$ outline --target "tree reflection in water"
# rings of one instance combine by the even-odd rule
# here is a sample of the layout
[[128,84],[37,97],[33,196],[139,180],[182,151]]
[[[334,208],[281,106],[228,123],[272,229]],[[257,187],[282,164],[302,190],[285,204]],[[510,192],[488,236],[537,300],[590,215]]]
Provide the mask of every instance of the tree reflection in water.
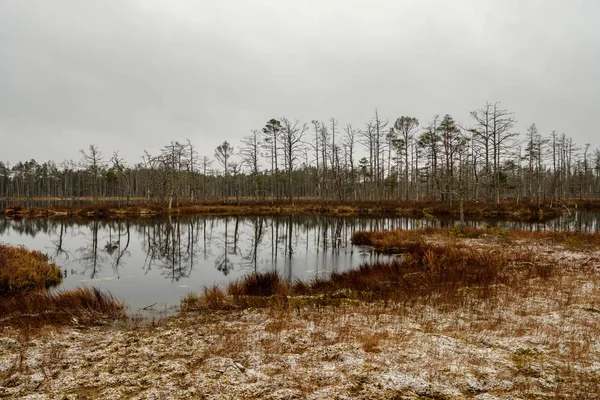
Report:
[[251,266],[254,272],[258,272],[258,252],[259,246],[264,236],[263,226],[265,222],[265,218],[261,216],[257,216],[249,218],[249,225],[251,226],[251,230],[252,234],[250,247],[248,247],[248,251],[243,257],[247,265]]
[[[97,279],[102,271],[102,266],[108,263],[111,267],[115,277],[120,278],[120,269],[123,268],[125,256],[131,255],[128,250],[131,240],[131,221],[114,221],[102,222],[95,220],[90,222],[86,225],[90,228],[91,235],[84,235],[86,238],[83,245],[76,250],[79,255],[76,260],[81,265],[84,267],[80,274],[86,276],[90,279]],[[53,241],[56,256],[62,255],[64,260],[69,260],[69,252],[63,249],[63,237],[66,232],[66,228],[61,221],[57,239]],[[107,231],[108,237],[99,238],[99,232]],[[106,241],[102,249],[100,246],[101,239]],[[76,272],[72,269],[71,273]]]
[[[109,237],[104,250],[112,257],[111,266],[114,273],[119,279],[120,275],[120,270],[124,265],[124,255],[130,255],[128,250],[131,240],[130,228],[131,222],[128,220],[124,222],[120,221],[116,222],[116,231],[114,234],[117,236],[113,239],[113,230],[115,229],[114,224],[109,224]],[[123,235],[125,238],[125,244],[122,246]]]
[[223,244],[223,246],[220,253],[215,260],[215,267],[225,275],[228,275],[234,268],[234,264],[230,257],[232,255],[234,256],[238,254],[239,250],[238,244],[239,236],[239,229],[240,217],[236,215],[235,219],[234,230],[232,240],[230,240],[229,233],[229,217],[224,217],[225,230],[223,235],[223,239],[219,239]]
[[[47,253],[64,271],[90,279],[130,278],[144,280],[144,276],[162,282],[178,282],[191,277],[190,283],[199,286],[238,278],[246,272],[278,270],[284,279],[310,278],[316,274],[327,273],[358,265],[366,260],[367,254],[359,255],[350,245],[351,233],[356,230],[408,229],[432,226],[452,226],[459,221],[447,221],[406,218],[330,218],[315,216],[233,216],[221,217],[200,216],[185,218],[134,220],[39,219],[0,219],[0,241],[16,245],[22,245]],[[469,227],[496,227],[504,229],[541,230],[567,230],[589,232],[600,232],[600,213],[577,211],[544,223],[533,223],[510,221],[466,221]],[[80,279],[66,279],[64,285],[80,285]],[[109,288],[111,282],[102,282]]]
[[58,223],[60,226],[58,233],[58,237],[54,240],[52,242],[55,247],[54,256],[55,259],[60,257],[64,257],[65,261],[69,259],[69,253],[63,247],[63,239],[66,232],[66,226],[65,221],[61,221]]
[[146,258],[143,267],[146,273],[152,270],[152,267],[156,265],[162,270],[161,274],[173,282],[189,277],[194,266],[195,249],[194,245],[195,239],[194,224],[187,221],[183,222],[177,217],[170,217],[165,221],[157,221],[150,225],[144,226],[142,246],[146,253]]
[[78,260],[84,268],[80,273],[89,277],[89,279],[96,279],[99,272],[98,263],[99,265],[99,258],[101,259],[100,262],[104,261],[98,252],[98,240],[99,220],[92,220],[89,225],[91,236],[77,251],[80,255]]

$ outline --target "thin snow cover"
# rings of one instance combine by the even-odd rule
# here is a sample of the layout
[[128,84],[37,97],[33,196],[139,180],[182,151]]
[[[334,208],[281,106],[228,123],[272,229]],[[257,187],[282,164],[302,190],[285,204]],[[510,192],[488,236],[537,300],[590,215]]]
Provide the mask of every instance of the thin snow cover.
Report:
[[[546,278],[524,278],[518,287],[499,286],[492,296],[482,297],[467,290],[457,302],[421,299],[408,304],[349,302],[336,306],[299,308],[294,310],[266,309],[189,313],[145,325],[117,324],[113,326],[48,328],[32,334],[7,326],[0,330],[0,398],[49,399],[198,399],[351,399],[362,398],[417,399],[421,398],[486,400],[544,398],[596,398],[600,384],[600,277],[597,252],[568,250],[548,244],[520,241],[512,244],[511,251],[532,250],[546,262],[556,263],[558,273]],[[485,239],[464,240],[486,251],[495,251],[504,244]]]

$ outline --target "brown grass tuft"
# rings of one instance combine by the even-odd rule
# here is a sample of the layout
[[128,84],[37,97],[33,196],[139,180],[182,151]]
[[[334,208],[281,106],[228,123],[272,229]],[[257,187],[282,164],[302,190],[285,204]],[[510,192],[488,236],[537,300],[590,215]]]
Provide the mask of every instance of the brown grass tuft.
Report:
[[78,288],[73,290],[60,292],[52,294],[44,291],[34,291],[26,293],[21,293],[0,297],[0,325],[9,325],[19,327],[38,327],[46,325],[88,325],[101,323],[107,320],[121,318],[124,314],[125,306],[116,300],[110,293],[103,292],[96,288]]
[[246,276],[242,279],[231,283],[228,287],[228,294],[235,296],[261,296],[266,297],[281,293],[283,286],[282,282],[276,270],[262,273],[256,272]]
[[61,271],[54,263],[50,263],[47,256],[38,251],[31,251],[24,248],[5,245],[0,245],[0,296],[11,293],[21,292],[29,290],[37,290],[44,289],[59,284],[62,279]]
[[[556,273],[556,265],[527,248],[511,249],[492,237],[491,247],[479,246],[454,238],[451,230],[402,231],[402,230],[387,232],[357,233],[353,238],[354,242],[374,244],[380,251],[401,252],[402,256],[391,260],[362,264],[356,269],[330,274],[328,278],[317,277],[310,281],[283,282],[276,272],[254,273],[229,284],[226,291],[216,287],[205,290],[203,295],[197,297],[196,303],[213,310],[231,308],[267,307],[286,310],[312,306],[317,309],[332,305],[336,306],[357,300],[368,301],[381,301],[399,304],[441,302],[451,308],[460,306],[467,295],[484,299],[492,297],[499,287],[521,288],[526,280],[552,278]],[[467,235],[477,237],[484,233],[476,231],[465,231]],[[423,239],[425,234],[440,236],[433,241]]]

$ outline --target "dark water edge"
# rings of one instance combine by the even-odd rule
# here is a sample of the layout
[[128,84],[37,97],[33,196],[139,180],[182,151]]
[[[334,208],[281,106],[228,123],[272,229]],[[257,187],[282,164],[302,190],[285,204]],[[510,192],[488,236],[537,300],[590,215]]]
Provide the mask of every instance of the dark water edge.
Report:
[[[415,202],[398,200],[370,201],[361,201],[344,203],[334,202],[320,202],[314,199],[298,199],[297,203],[291,205],[286,201],[277,200],[273,202],[264,199],[259,201],[248,199],[242,199],[238,202],[233,199],[214,199],[197,203],[184,203],[171,209],[167,202],[149,202],[143,198],[133,198],[128,201],[123,198],[101,198],[94,202],[91,198],[71,198],[67,199],[43,198],[7,199],[0,199],[0,214],[3,210],[8,218],[38,218],[51,217],[68,218],[72,217],[123,218],[174,215],[296,215],[358,216],[374,218],[381,217],[397,217],[422,218],[432,216],[443,219],[458,218],[459,209],[457,204],[451,205],[437,201],[427,201]],[[492,219],[501,219],[530,222],[544,222],[555,218],[569,211],[568,207],[537,206],[528,202],[507,202],[496,206],[491,203],[465,202],[464,214],[468,219],[482,221]]]
[[[69,207],[88,206],[98,204],[113,206],[123,205],[127,203],[126,199],[110,199],[94,200],[87,198],[81,198],[73,197],[75,198],[55,199],[57,198],[47,199],[19,199],[17,200],[9,198],[0,199],[0,210],[12,206],[19,205],[25,208],[39,208],[62,207]],[[131,199],[128,204],[141,204],[145,202],[145,199]]]

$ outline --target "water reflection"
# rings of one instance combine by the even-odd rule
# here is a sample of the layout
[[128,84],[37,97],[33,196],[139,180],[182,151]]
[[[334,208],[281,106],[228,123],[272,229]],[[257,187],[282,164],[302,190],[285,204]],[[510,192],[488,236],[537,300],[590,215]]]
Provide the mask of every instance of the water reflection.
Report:
[[252,271],[278,270],[286,280],[302,279],[354,267],[378,256],[370,253],[356,254],[350,244],[350,236],[355,229],[383,228],[387,224],[382,220],[327,218],[290,216],[275,218],[260,216],[224,216],[222,217],[173,218],[145,220],[96,220],[70,219],[58,220],[38,219],[0,220],[0,241],[20,245],[46,252],[62,268],[65,277],[62,287],[66,289],[82,285],[91,285],[108,289],[134,307],[157,303],[177,303],[186,292],[238,278]]
[[169,219],[156,222],[150,225],[141,225],[141,235],[142,239],[141,246],[145,254],[145,259],[143,265],[143,270],[146,275],[154,269],[158,269],[162,275],[173,282],[177,282],[182,279],[190,276],[193,267],[195,251],[194,248],[194,228],[191,222]]
[[98,264],[99,258],[101,263],[103,263],[105,259],[102,254],[99,254],[98,249],[98,231],[100,222],[96,220],[90,223],[88,227],[90,232],[90,234],[84,236],[83,244],[76,250],[77,256],[78,254],[77,260],[83,267],[80,273],[83,275],[89,275],[90,280],[97,278],[98,270]]
[[[57,220],[41,219],[0,220],[0,241],[39,250],[51,256],[62,269],[65,277],[62,287],[66,289],[82,285],[91,285],[111,290],[115,295],[135,307],[156,303],[176,304],[186,292],[238,278],[252,271],[278,270],[286,280],[303,279],[356,267],[363,262],[377,259],[378,255],[356,249],[349,243],[354,230],[410,229],[432,226],[451,226],[459,222],[450,220],[446,221],[402,218],[357,218],[233,216],[219,217],[172,218],[144,220],[94,220],[72,219]],[[547,230],[577,230],[597,233],[600,229],[600,213],[578,212],[541,224],[518,222],[467,222],[472,227],[494,226],[508,229]]]
[[243,258],[247,265],[251,267],[253,271],[258,272],[258,250],[259,246],[263,239],[264,235],[263,227],[265,219],[262,217],[251,217],[249,222],[251,229],[251,242],[249,247]]

